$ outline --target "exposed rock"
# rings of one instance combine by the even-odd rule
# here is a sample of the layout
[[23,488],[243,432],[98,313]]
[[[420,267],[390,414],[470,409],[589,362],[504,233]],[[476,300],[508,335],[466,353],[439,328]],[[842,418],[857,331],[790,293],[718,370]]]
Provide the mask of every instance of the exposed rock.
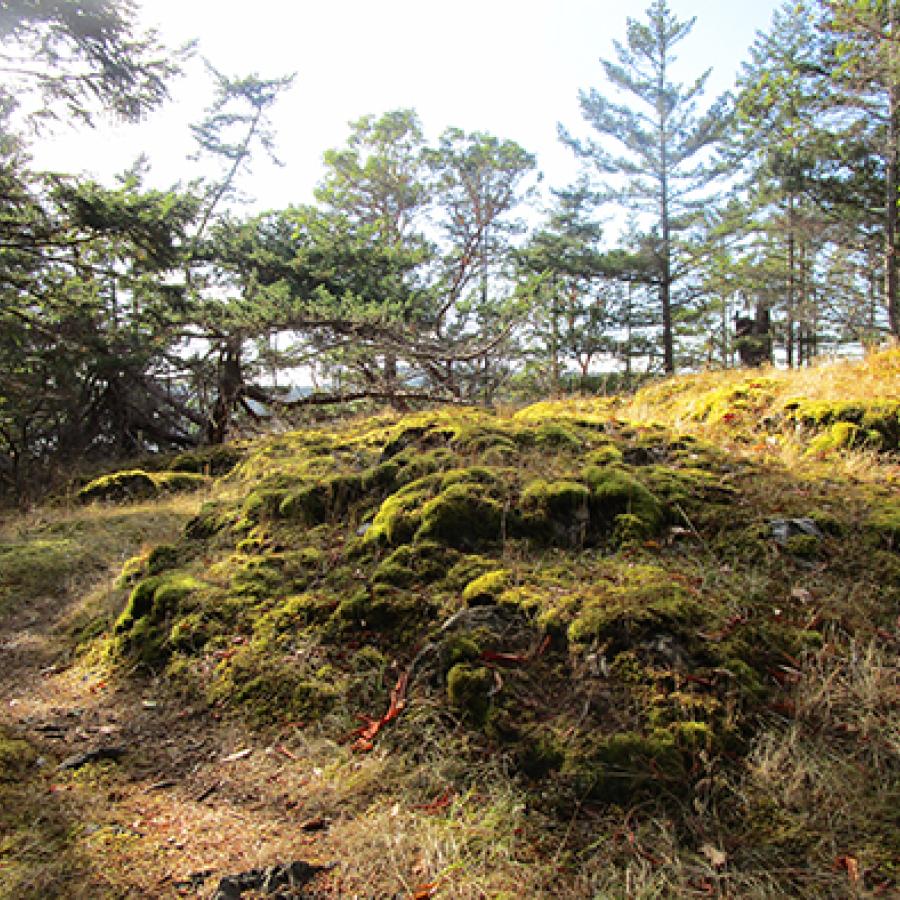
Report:
[[802,518],[780,519],[772,520],[770,524],[772,538],[781,545],[786,545],[790,538],[801,536],[807,536],[821,539],[825,537],[814,520],[807,517]]
[[[295,861],[291,863],[250,870],[238,875],[223,877],[220,881],[212,900],[237,900],[246,891],[257,891],[267,895],[276,895],[280,897],[303,897],[303,893],[295,892],[313,879],[319,872],[328,870],[333,866],[316,866],[303,861]],[[291,893],[282,893],[282,889],[288,889]]]
[[82,753],[73,755],[67,758],[58,766],[58,770],[76,770],[90,763],[106,760],[111,760],[116,761],[126,754],[126,748],[119,746],[101,746]]

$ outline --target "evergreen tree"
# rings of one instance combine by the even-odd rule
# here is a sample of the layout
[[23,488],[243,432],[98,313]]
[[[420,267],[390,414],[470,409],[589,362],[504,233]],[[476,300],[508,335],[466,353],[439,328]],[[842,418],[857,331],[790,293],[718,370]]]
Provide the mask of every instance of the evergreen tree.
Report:
[[181,71],[180,64],[191,49],[190,45],[175,54],[162,46],[155,31],[140,32],[137,21],[137,4],[131,0],[92,0],[86,3],[69,0],[4,0],[0,5],[0,70],[3,74],[0,101],[22,103],[34,126],[62,118],[91,125],[99,111],[108,112],[125,121],[136,121],[167,99],[169,81]]
[[524,225],[517,215],[519,209],[533,194],[529,179],[535,170],[536,158],[515,142],[481,132],[467,133],[457,128],[447,128],[427,155],[434,181],[434,216],[438,226],[441,255],[435,288],[438,300],[431,323],[436,338],[455,348],[456,368],[449,362],[444,372],[432,372],[449,391],[490,402],[494,391],[510,372],[502,357],[513,356],[512,323],[521,313],[520,299],[515,295],[510,252],[516,238],[524,232]]
[[[605,197],[654,216],[658,236],[657,273],[665,371],[675,371],[673,287],[690,271],[678,239],[696,223],[706,202],[703,193],[717,173],[704,159],[720,138],[727,121],[725,99],[716,100],[703,115],[697,113],[697,102],[704,90],[708,71],[687,87],[670,80],[676,46],[691,32],[695,19],[680,23],[669,10],[666,0],[654,0],[646,12],[646,23],[629,17],[625,43],[615,42],[616,61],[600,60],[610,89],[606,94],[594,89],[579,93],[583,117],[600,139],[579,140],[560,127],[561,138],[582,158],[589,161],[601,176],[617,176],[617,182],[607,188]],[[621,153],[612,153],[606,146],[610,140],[618,143]],[[612,91],[624,94],[625,103],[610,98]]]
[[[821,0],[826,24],[833,42],[833,67],[831,71],[834,90],[829,106],[840,115],[832,117],[831,126],[851,148],[858,148],[863,159],[868,156],[874,161],[881,188],[878,205],[883,239],[883,293],[890,332],[900,338],[900,216],[897,211],[900,200],[900,6],[893,0]],[[860,164],[860,157],[846,162]]]

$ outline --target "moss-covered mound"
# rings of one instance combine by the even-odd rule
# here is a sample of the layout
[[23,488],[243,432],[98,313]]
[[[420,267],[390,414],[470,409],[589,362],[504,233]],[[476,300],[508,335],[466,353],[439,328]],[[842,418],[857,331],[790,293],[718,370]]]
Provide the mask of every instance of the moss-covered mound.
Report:
[[[536,404],[509,416],[459,408],[357,419],[334,428],[284,434],[259,441],[211,492],[178,541],[147,549],[126,564],[119,581],[122,612],[107,640],[111,660],[163,673],[183,694],[262,725],[301,721],[363,753],[378,745],[402,754],[439,739],[465,753],[500,759],[531,808],[565,823],[589,808],[706,809],[751,765],[765,727],[795,715],[794,691],[806,667],[838,639],[884,641],[894,627],[900,594],[895,472],[890,467],[896,409],[882,400],[819,414],[780,373],[742,374],[669,381],[621,401],[583,399]],[[763,798],[747,789],[741,810],[757,840],[770,838]],[[139,492],[153,476],[132,471],[120,480]],[[822,434],[834,439],[834,453],[816,449]],[[879,466],[877,477],[867,477],[864,465]],[[881,376],[881,396],[894,390]]]
[[188,471],[171,471],[149,472],[139,469],[133,469],[111,473],[92,480],[78,491],[77,498],[84,503],[96,501],[125,502],[153,499],[162,494],[197,490],[209,484],[209,478],[204,474]]
[[[361,652],[409,662],[430,645],[412,692],[440,696],[469,723],[514,744],[529,728],[527,715],[512,731],[507,724],[525,686],[509,675],[498,688],[484,673],[506,653],[553,685],[557,701],[533,719],[557,721],[554,731],[571,732],[573,709],[601,685],[609,698],[576,726],[591,742],[573,738],[559,753],[558,779],[581,785],[591,765],[599,768],[593,792],[609,794],[607,768],[628,758],[642,780],[621,775],[615,784],[641,788],[650,756],[671,778],[682,777],[701,743],[706,753],[734,752],[744,746],[756,714],[779,693],[771,671],[819,641],[822,624],[845,614],[823,608],[810,628],[794,628],[784,571],[802,579],[808,565],[843,556],[839,543],[820,530],[778,543],[768,520],[810,513],[832,519],[832,534],[856,528],[828,498],[789,503],[791,475],[735,459],[711,442],[624,420],[603,404],[592,407],[542,404],[507,418],[473,410],[450,410],[360,421],[337,430],[288,434],[262,442],[246,456],[186,529],[182,543],[158,548],[128,563],[120,581],[130,594],[114,633],[114,653],[169,671],[213,702],[234,704],[258,719],[329,713],[340,695],[349,713],[353,697],[385,696],[381,670],[352,661]],[[695,400],[693,416],[727,422],[728,412],[773,399],[769,379]],[[889,514],[874,498],[859,498],[872,506],[867,526],[856,530],[889,556],[896,541]],[[158,485],[161,476],[129,471],[103,479],[104,494]],[[449,667],[451,635],[476,649]],[[758,494],[763,480],[774,487],[767,496]],[[883,620],[884,609],[865,613]]]

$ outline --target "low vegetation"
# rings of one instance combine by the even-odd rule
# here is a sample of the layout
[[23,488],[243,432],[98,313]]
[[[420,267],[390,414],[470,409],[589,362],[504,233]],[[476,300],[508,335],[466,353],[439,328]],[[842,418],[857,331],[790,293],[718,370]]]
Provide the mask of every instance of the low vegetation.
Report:
[[[894,688],[900,572],[900,505],[897,501],[900,352],[893,348],[858,363],[827,364],[805,372],[750,371],[698,375],[658,383],[629,398],[552,400],[510,413],[452,409],[362,417],[320,429],[272,436],[248,445],[230,471],[194,475],[200,494],[159,494],[155,503],[135,504],[132,492],[103,492],[101,502],[7,522],[0,548],[0,602],[9,609],[25,608],[39,594],[81,603],[63,630],[75,660],[116,685],[146,686],[283,753],[268,756],[258,775],[305,766],[320,773],[301,790],[329,809],[330,829],[319,850],[344,860],[331,885],[381,896],[631,896],[812,897],[887,896],[897,888],[898,718]],[[106,882],[109,896],[126,896],[141,876],[128,864],[145,851],[88,839],[76,831],[55,833],[53,847],[87,870],[120,867]],[[5,730],[0,741],[0,790],[4,808],[47,788],[26,725]],[[31,897],[19,856],[36,854],[25,822],[7,814],[0,885]],[[136,540],[130,524],[154,521],[157,539]],[[93,482],[109,486],[136,480],[130,470]],[[105,792],[117,767],[95,765]]]

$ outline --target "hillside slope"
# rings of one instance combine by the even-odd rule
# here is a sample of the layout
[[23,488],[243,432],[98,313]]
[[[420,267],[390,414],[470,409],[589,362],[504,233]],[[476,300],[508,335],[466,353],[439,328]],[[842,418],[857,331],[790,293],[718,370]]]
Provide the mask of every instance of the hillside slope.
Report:
[[[857,363],[833,364],[806,371],[712,373],[662,382],[630,398],[553,400],[504,415],[459,408],[367,417],[236,446],[225,463],[196,460],[194,476],[128,471],[85,487],[82,507],[6,524],[0,551],[0,591],[8,648],[20,656],[3,683],[7,719],[0,755],[3,810],[60,802],[82,825],[39,834],[16,812],[6,812],[0,884],[10,895],[105,896],[212,896],[222,875],[297,860],[340,865],[316,876],[307,896],[873,896],[890,894],[898,880],[896,653],[900,587],[900,351],[894,348]],[[121,736],[122,757],[53,772],[65,749],[106,744]],[[37,609],[54,649],[31,660],[21,645],[21,621]],[[95,719],[96,729],[47,730],[69,703]],[[62,882],[40,841],[86,877]],[[173,842],[151,824],[181,822]],[[46,621],[50,607],[62,615],[54,632]]]

